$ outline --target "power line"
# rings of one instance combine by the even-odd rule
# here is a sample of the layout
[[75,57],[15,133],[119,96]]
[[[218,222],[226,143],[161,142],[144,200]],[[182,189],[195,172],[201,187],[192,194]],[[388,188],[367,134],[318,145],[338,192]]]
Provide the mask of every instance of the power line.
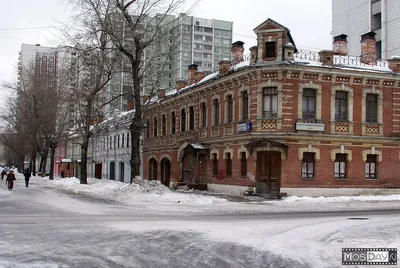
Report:
[[55,28],[53,27],[26,27],[24,28],[0,28],[0,32],[4,32],[13,31],[17,32],[19,31],[36,30],[46,30]]

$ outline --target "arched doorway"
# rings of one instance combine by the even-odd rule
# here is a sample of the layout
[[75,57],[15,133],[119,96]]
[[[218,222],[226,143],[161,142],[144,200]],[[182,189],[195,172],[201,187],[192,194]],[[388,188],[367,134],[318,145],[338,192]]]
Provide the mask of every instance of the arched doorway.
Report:
[[155,158],[151,158],[149,161],[149,180],[157,180],[157,160]]
[[169,159],[165,158],[161,160],[161,183],[169,188],[170,180],[171,164]]
[[124,162],[120,162],[119,165],[119,180],[122,182],[124,182],[124,178],[125,164]]
[[110,170],[109,179],[111,180],[115,180],[115,163],[116,162],[112,161],[110,163]]

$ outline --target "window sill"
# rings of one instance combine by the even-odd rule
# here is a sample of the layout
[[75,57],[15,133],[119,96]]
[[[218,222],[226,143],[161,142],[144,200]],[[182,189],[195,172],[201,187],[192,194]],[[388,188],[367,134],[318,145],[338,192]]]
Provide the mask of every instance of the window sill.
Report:
[[379,180],[377,179],[379,178],[366,178],[366,180],[375,181]]
[[361,124],[370,125],[384,125],[384,123],[378,122],[368,122],[365,121],[361,122]]
[[348,179],[349,178],[344,178],[336,177],[333,179],[340,181],[347,181]]
[[310,178],[306,177],[302,177],[301,179],[305,181],[310,181],[315,180],[315,177]]
[[282,120],[282,118],[274,117],[259,117],[255,119],[259,120]]
[[320,119],[297,119],[297,122],[306,123],[317,123],[321,124],[324,122]]
[[239,120],[237,123],[237,124],[241,124],[245,123],[250,122],[250,119],[241,119],[243,120]]
[[329,122],[334,123],[354,123],[354,121],[346,120],[332,120]]

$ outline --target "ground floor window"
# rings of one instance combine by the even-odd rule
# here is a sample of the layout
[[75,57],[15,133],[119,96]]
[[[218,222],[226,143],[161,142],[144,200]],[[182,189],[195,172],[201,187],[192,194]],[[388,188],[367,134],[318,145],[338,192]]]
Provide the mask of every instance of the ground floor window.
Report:
[[315,158],[314,153],[306,152],[303,153],[302,166],[302,178],[314,178],[315,176],[315,164],[314,160]]
[[218,162],[217,155],[218,154],[214,153],[212,155],[212,160],[213,166],[212,164],[213,170],[213,176],[217,176],[218,174]]
[[149,180],[157,180],[157,160],[153,158],[151,158],[149,162]]
[[347,168],[347,154],[345,154],[337,153],[335,159],[334,170],[334,174],[335,178],[340,178],[344,179],[347,178],[347,172],[346,174]]
[[247,163],[246,152],[241,152],[240,154],[241,170],[241,176],[247,176]]
[[368,154],[367,156],[367,160],[365,164],[365,175],[367,179],[376,179],[377,177],[377,169],[376,171],[377,163],[377,155],[372,154]]
[[228,176],[228,177],[232,175],[232,162],[231,155],[230,153],[226,153],[226,176]]

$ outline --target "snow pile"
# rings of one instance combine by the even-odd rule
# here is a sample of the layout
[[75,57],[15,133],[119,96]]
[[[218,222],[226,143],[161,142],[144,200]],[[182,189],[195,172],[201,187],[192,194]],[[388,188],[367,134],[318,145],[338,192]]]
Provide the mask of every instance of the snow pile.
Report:
[[324,202],[340,202],[361,201],[399,201],[400,199],[400,195],[369,195],[367,196],[348,196],[326,197],[306,197],[292,196],[285,198],[284,198],[283,202],[289,203],[302,202],[319,203]]
[[144,180],[139,183],[134,183],[116,192],[115,199],[121,201],[132,204],[175,204],[198,205],[205,205],[218,203],[222,203],[229,202],[225,199],[217,198],[209,196],[205,196],[194,194],[181,193],[172,191],[167,187],[163,185],[158,181],[148,181]]
[[198,205],[203,205],[228,202],[227,200],[210,196],[204,196],[195,194],[179,193],[172,191],[167,187],[163,185],[158,181],[152,181],[142,180],[139,176],[133,181],[137,183],[128,184],[121,182],[110,180],[101,180],[93,178],[88,178],[88,185],[80,184],[80,180],[77,178],[61,178],[57,177],[51,182],[48,177],[43,177],[39,181],[49,187],[60,189],[79,194],[86,194],[101,198],[110,199],[130,204],[175,204]]

